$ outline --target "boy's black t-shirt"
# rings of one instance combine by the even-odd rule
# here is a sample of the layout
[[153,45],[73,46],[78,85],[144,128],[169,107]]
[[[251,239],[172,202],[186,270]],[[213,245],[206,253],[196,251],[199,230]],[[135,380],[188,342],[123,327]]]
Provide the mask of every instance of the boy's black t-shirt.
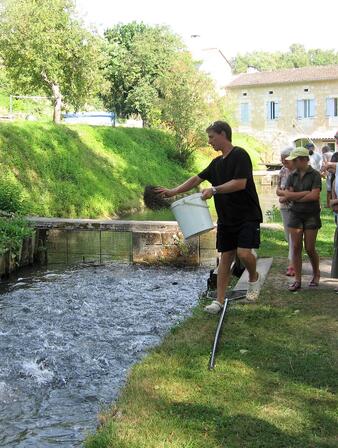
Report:
[[215,187],[225,183],[234,179],[247,179],[246,188],[243,190],[231,193],[218,193],[214,195],[215,205],[218,217],[218,222],[226,226],[235,226],[240,225],[245,222],[252,221],[262,222],[263,218],[256,189],[253,178],[251,159],[246,151],[242,148],[238,147],[234,147],[227,157],[220,156],[211,161],[208,167],[198,174],[201,179],[207,180]]

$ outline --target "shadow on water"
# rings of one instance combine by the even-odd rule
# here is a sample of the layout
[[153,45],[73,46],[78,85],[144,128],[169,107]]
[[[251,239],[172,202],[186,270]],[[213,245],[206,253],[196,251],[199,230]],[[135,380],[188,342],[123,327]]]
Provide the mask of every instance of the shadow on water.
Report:
[[207,273],[206,269],[179,269],[167,267],[142,267],[115,263],[110,265],[36,272],[25,271],[0,287],[0,446],[8,448],[26,448],[73,447],[80,446],[87,432],[95,428],[97,412],[116,398],[130,367],[145,354],[149,348],[159,343],[168,330],[187,317],[197,302],[199,292],[205,288]]

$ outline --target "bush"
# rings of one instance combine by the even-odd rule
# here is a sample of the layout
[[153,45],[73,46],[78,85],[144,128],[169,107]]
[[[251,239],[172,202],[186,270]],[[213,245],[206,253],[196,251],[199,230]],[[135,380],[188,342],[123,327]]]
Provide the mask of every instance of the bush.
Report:
[[0,180],[0,210],[10,213],[23,213],[23,205],[22,192],[21,188],[12,181],[9,177],[5,177],[4,179]]
[[27,220],[21,217],[14,217],[8,218],[0,218],[0,255],[4,253],[8,250],[10,250],[14,253],[18,252],[21,246],[22,242],[24,238],[32,235],[32,229],[29,224]]

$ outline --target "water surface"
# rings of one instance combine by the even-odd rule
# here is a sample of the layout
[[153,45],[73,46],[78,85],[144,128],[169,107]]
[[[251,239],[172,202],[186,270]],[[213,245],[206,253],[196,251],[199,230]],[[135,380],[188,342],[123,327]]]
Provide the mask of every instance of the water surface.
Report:
[[143,356],[149,348],[158,344],[169,329],[189,316],[198,299],[198,293],[206,287],[207,270],[203,269],[179,269],[172,267],[140,267],[129,265],[114,264],[103,267],[91,267],[38,274],[19,279],[2,287],[0,301],[0,446],[8,448],[61,448],[81,446],[86,433],[95,429],[97,412],[116,398],[131,366]]

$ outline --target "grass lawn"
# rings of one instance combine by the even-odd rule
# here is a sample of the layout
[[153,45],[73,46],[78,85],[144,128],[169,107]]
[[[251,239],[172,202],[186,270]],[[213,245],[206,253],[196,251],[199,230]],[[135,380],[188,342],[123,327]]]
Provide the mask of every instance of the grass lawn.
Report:
[[[287,247],[281,231],[263,230],[261,256],[274,256],[274,262],[257,304],[253,305],[232,304],[229,309],[214,371],[207,370],[210,351],[218,318],[203,313],[204,304],[202,298],[190,319],[172,330],[163,343],[132,369],[127,383],[115,405],[100,416],[100,427],[94,435],[88,437],[85,444],[86,448],[112,447],[117,448],[321,448],[336,448],[338,444],[338,298],[329,287],[317,290],[304,289],[293,294],[285,290],[286,279],[283,273],[286,263]],[[334,225],[331,211],[323,210],[323,225],[318,241],[319,252],[323,257],[331,256]]]

